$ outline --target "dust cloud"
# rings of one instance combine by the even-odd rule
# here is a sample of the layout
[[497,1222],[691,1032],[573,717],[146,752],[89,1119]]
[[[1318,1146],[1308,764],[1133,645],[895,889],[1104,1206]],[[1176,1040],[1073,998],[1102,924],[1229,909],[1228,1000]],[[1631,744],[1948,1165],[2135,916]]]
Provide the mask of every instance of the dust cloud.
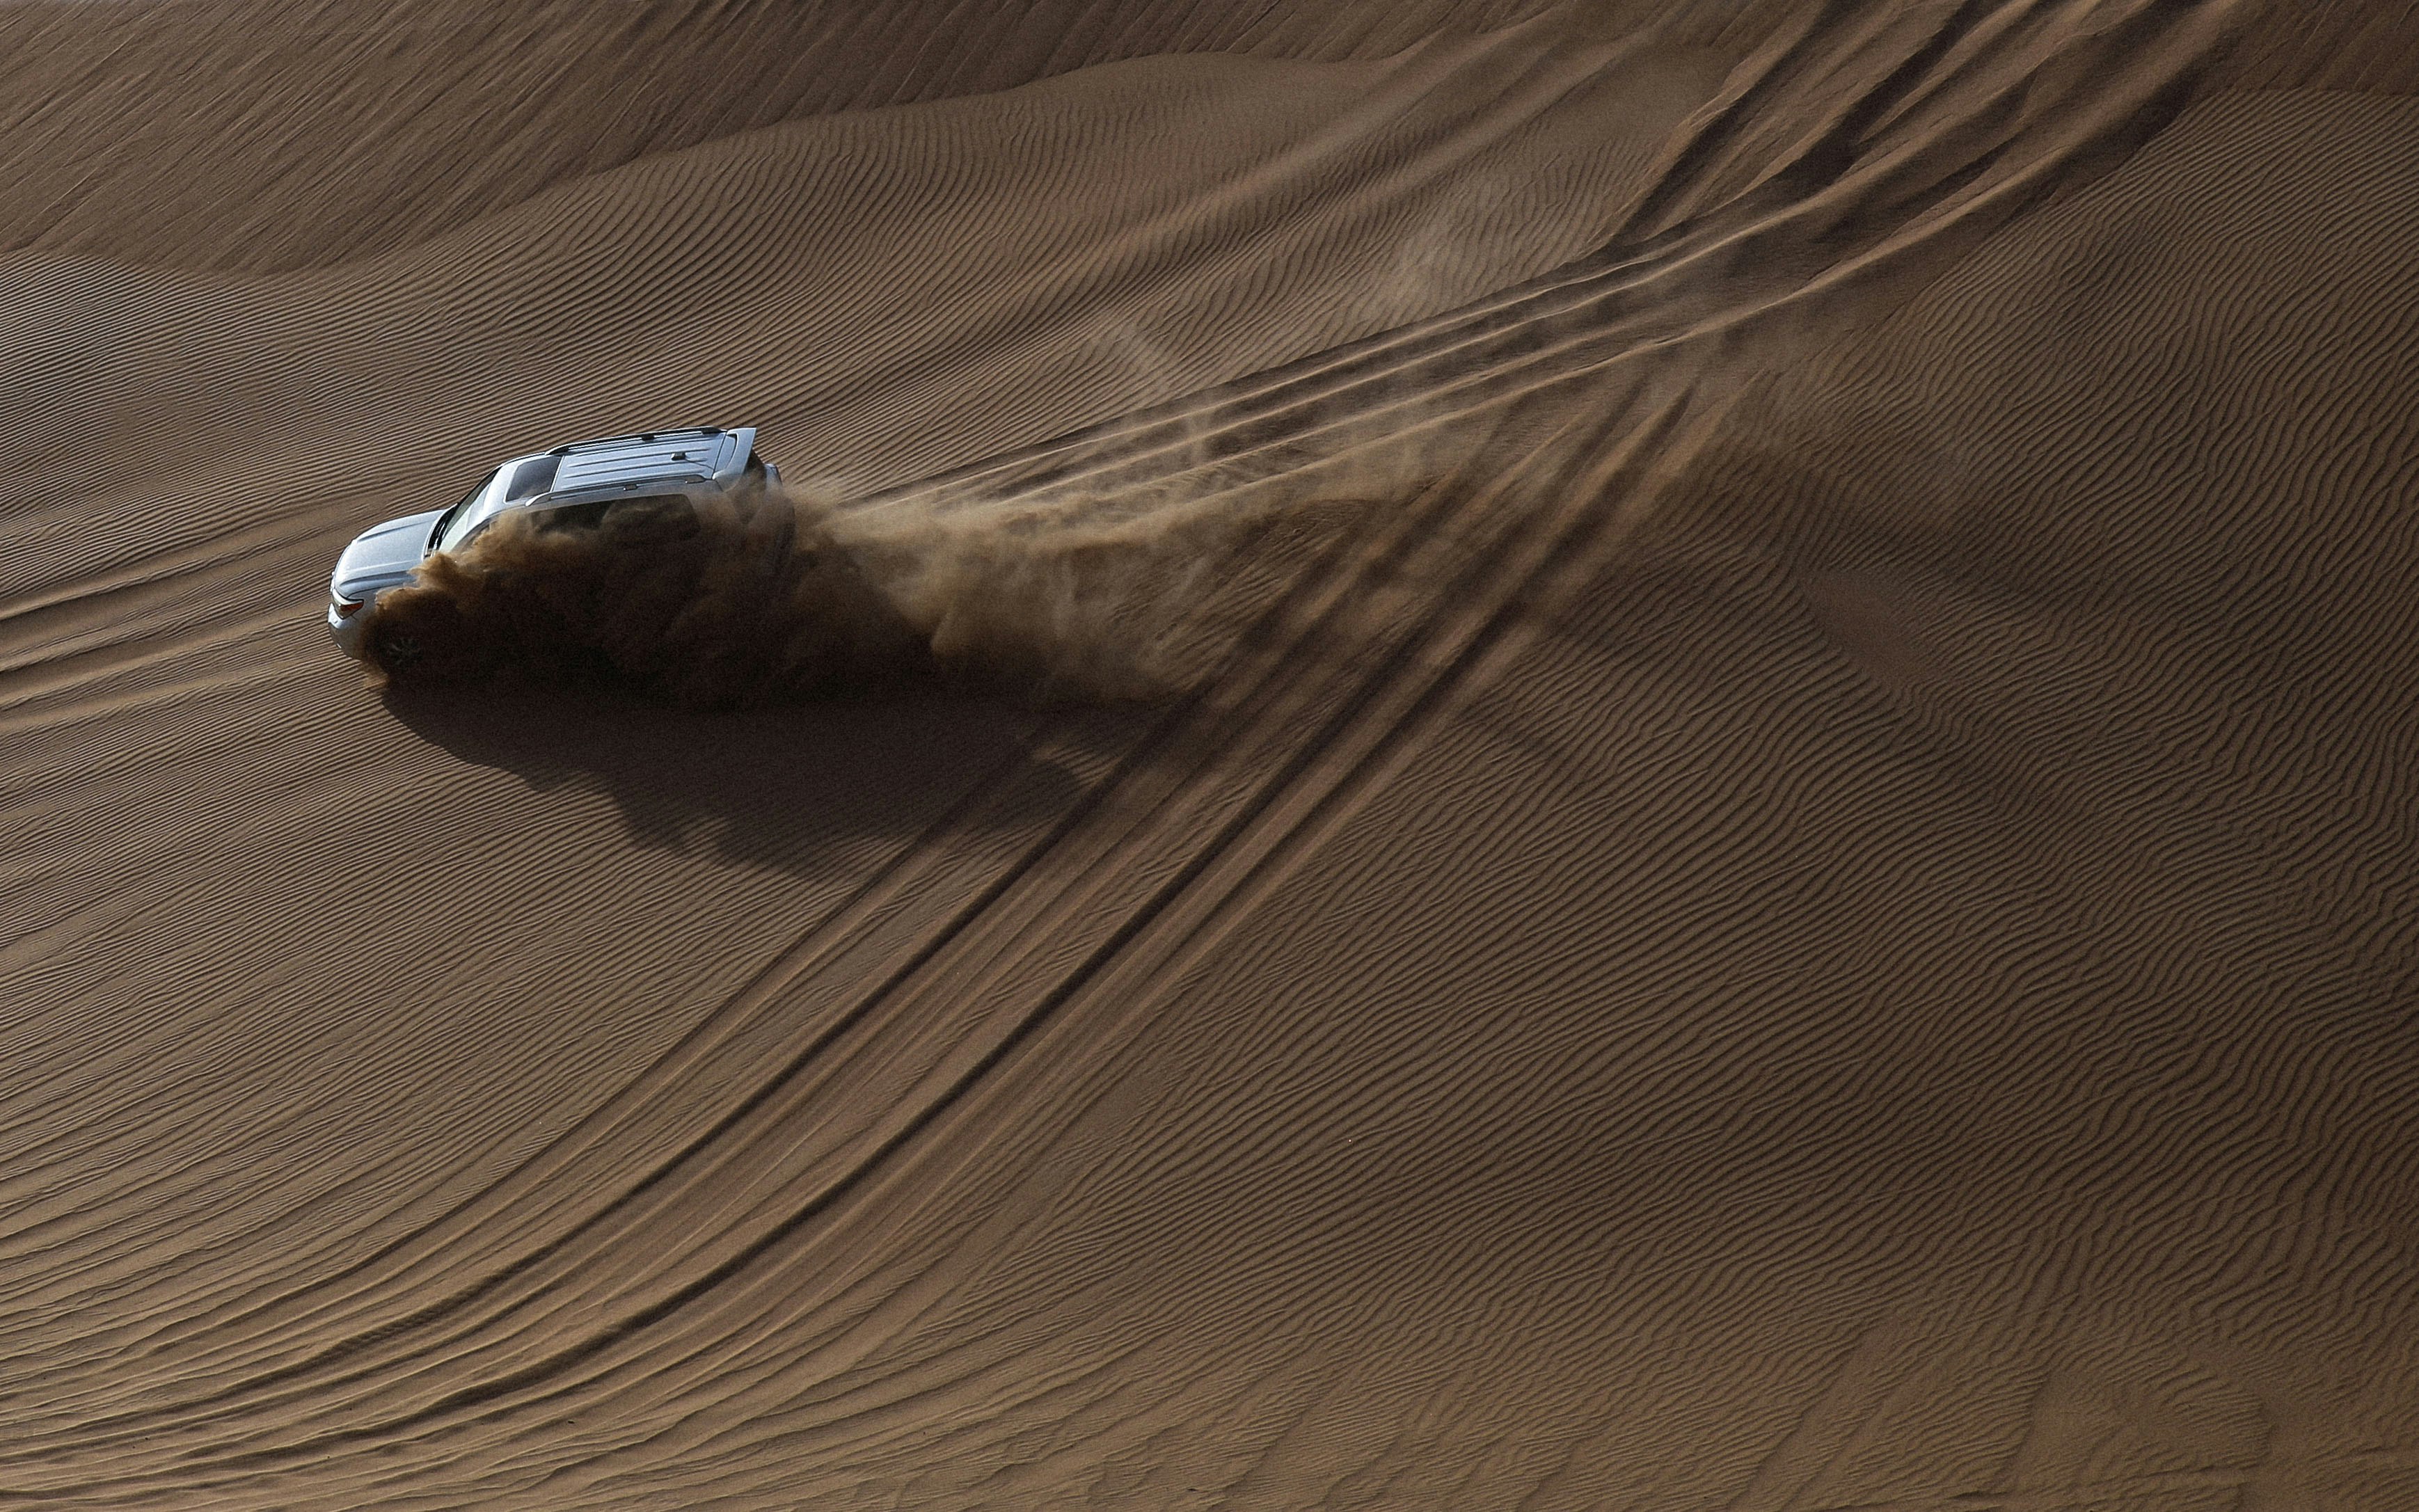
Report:
[[872,690],[927,679],[964,681],[1039,699],[1135,700],[1176,694],[1205,676],[1236,633],[1236,584],[1274,580],[1264,562],[1256,572],[1228,572],[1248,544],[1268,539],[1266,516],[1250,510],[1181,510],[1104,523],[1051,512],[846,510],[798,493],[759,489],[692,503],[676,496],[623,501],[590,521],[546,526],[531,514],[507,514],[462,551],[429,558],[410,583],[380,597],[363,648],[373,674],[396,687],[506,683],[618,683],[684,705],[728,708]]

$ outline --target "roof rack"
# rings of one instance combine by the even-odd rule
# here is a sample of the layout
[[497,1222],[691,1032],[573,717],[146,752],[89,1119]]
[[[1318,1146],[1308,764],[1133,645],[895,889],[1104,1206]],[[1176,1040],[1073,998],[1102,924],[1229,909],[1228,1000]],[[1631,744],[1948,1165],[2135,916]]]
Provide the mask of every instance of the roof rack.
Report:
[[560,456],[593,449],[632,442],[652,442],[663,439],[696,436],[710,437],[724,434],[719,427],[698,426],[672,428],[603,438],[581,441],[556,448],[549,455]]

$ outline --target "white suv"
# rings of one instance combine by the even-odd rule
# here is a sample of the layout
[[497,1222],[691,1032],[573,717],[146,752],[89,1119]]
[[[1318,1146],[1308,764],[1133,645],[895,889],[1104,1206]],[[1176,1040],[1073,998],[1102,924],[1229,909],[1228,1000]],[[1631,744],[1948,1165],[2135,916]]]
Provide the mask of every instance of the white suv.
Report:
[[330,631],[341,650],[362,658],[377,595],[408,581],[418,565],[430,555],[461,549],[506,510],[543,512],[567,524],[594,523],[616,502],[686,498],[750,486],[778,486],[778,472],[754,454],[755,428],[700,427],[649,432],[579,442],[506,461],[454,506],[390,520],[362,532],[341,553],[331,580]]

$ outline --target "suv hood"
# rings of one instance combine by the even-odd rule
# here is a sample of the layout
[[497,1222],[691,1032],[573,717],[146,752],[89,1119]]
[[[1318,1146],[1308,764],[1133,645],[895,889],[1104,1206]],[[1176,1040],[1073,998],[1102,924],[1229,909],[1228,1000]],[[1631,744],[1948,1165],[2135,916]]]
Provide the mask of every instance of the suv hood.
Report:
[[358,536],[340,556],[331,580],[332,589],[351,602],[402,582],[425,555],[431,528],[444,510],[432,510],[381,523]]

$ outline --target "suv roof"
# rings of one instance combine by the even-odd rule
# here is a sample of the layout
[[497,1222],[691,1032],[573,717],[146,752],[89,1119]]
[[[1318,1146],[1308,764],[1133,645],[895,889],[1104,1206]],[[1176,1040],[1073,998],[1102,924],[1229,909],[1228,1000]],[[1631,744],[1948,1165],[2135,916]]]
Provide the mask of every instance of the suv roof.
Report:
[[632,433],[579,441],[554,448],[550,455],[566,455],[575,453],[616,448],[635,444],[651,444],[686,439],[709,439],[725,434],[719,427],[699,426],[664,429],[639,433]]
[[473,494],[444,514],[432,530],[429,549],[455,549],[506,508],[523,505],[535,509],[585,505],[647,486],[660,493],[699,487],[726,488],[738,483],[748,468],[757,431],[753,428],[690,427],[633,434],[583,441],[508,460]]
[[734,481],[744,470],[753,444],[754,429],[723,430],[716,427],[695,427],[632,434],[573,443],[547,454],[557,461],[547,493],[561,494],[646,480]]

